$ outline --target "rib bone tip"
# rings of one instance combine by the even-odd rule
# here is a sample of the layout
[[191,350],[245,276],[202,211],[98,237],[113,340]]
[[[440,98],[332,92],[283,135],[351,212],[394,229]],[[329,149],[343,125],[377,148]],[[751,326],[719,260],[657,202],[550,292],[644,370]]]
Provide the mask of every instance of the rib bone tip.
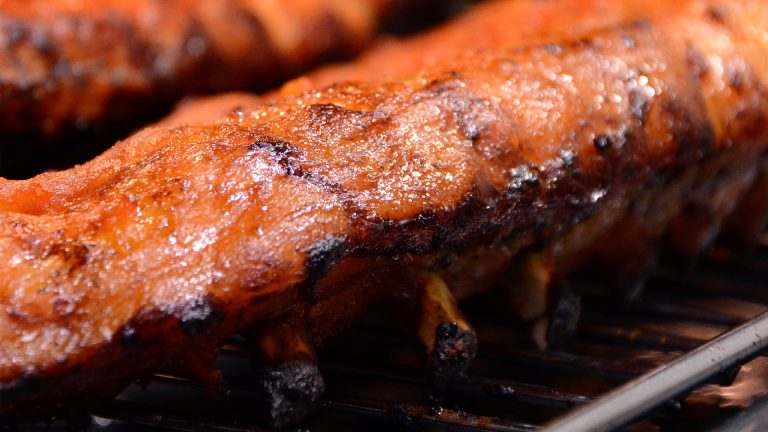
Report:
[[259,374],[259,380],[266,403],[267,413],[271,427],[281,428],[295,423],[303,419],[316,405],[325,388],[325,384],[317,364],[307,359],[273,366],[264,367]]

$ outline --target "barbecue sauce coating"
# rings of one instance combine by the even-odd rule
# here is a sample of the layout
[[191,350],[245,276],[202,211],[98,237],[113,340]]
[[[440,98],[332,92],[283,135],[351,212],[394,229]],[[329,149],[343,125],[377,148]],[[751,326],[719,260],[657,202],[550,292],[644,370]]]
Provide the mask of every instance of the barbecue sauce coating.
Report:
[[[26,181],[0,181],[0,414],[5,418],[38,415],[112,395],[137,375],[159,369],[196,369],[228,334],[300,311],[311,316],[311,333],[316,342],[354,320],[373,301],[403,292],[434,254],[450,252],[460,257],[482,248],[507,257],[511,249],[545,250],[579,223],[591,221],[610,203],[695,171],[698,165],[726,154],[731,159],[756,163],[767,144],[768,95],[764,87],[768,76],[768,8],[760,1],[716,1],[638,2],[634,17],[601,28],[589,17],[609,15],[615,2],[512,2],[532,12],[553,8],[566,16],[575,5],[585,8],[580,35],[553,42],[545,37],[525,39],[525,48],[513,41],[441,61],[410,78],[385,82],[344,82],[292,95],[274,96],[212,122],[146,128],[90,162],[67,171],[43,174]],[[538,32],[546,36],[548,23],[540,22]],[[670,10],[661,18],[652,16],[656,9]],[[721,19],[714,20],[710,11],[716,6]]]
[[99,0],[55,1],[37,0],[25,1],[1,0],[0,5],[0,129],[1,133],[39,133],[53,137],[67,129],[80,129],[128,123],[127,118],[151,119],[150,114],[160,115],[181,95],[239,89],[264,89],[320,60],[356,52],[371,39],[381,17],[392,5],[386,0],[287,0],[279,1]]

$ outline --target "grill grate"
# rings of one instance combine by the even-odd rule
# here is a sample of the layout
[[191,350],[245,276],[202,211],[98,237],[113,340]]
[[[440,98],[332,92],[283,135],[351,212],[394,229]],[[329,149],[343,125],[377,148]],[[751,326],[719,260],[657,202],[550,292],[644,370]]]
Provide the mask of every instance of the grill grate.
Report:
[[[436,390],[427,383],[417,348],[389,326],[385,318],[374,313],[371,318],[330,341],[320,352],[321,366],[328,388],[316,412],[296,429],[303,430],[390,430],[394,427],[415,427],[421,430],[458,431],[529,431],[591,401],[596,397],[695,348],[710,339],[768,310],[768,235],[753,257],[736,259],[721,251],[714,251],[701,270],[681,284],[663,273],[653,279],[640,300],[621,308],[586,299],[582,320],[574,338],[553,351],[540,352],[528,340],[527,331],[498,313],[488,313],[497,303],[492,294],[469,302],[465,311],[477,328],[481,349],[466,381]],[[93,416],[78,420],[58,421],[29,430],[150,431],[262,431],[255,379],[239,339],[233,336],[222,349],[219,362],[227,378],[229,393],[223,400],[211,401],[199,384],[176,376],[156,375],[146,389],[134,385],[96,411]],[[686,430],[692,426],[684,403],[661,401],[663,406],[630,430]],[[725,382],[735,374],[727,373],[713,379]],[[734,415],[732,411],[715,410],[719,414]]]

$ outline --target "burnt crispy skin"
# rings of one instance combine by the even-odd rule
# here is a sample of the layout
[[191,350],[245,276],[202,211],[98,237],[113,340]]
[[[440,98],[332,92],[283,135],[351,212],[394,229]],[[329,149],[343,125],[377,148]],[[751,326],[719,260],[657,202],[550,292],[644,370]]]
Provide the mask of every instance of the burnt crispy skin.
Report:
[[237,89],[264,89],[320,60],[357,51],[370,40],[382,16],[392,5],[388,0],[292,0],[278,1],[248,0],[202,1],[184,0],[56,1],[44,0],[22,1],[0,0],[0,134],[38,133],[53,137],[64,129],[83,128],[144,118],[150,113],[161,114],[176,99],[187,93],[204,93]]
[[[637,18],[591,32],[586,24],[580,36],[523,48],[496,48],[443,61],[410,79],[377,84],[343,83],[246,107],[216,122],[146,128],[89,163],[64,172],[46,173],[26,181],[0,181],[0,413],[6,418],[36,415],[111,394],[140,373],[165,368],[193,368],[229,333],[300,311],[309,317],[310,335],[316,343],[358,317],[370,303],[406,289],[437,253],[471,254],[480,248],[504,257],[519,249],[545,250],[579,223],[594,220],[614,201],[638,195],[679,178],[710,176],[695,167],[722,159],[756,164],[768,141],[768,108],[765,28],[768,23],[768,9],[760,0],[735,2],[683,1],[664,17]],[[637,2],[638,11],[667,8],[667,2]],[[597,7],[589,2],[560,1],[561,14],[576,5]],[[550,3],[531,1],[531,10]]]

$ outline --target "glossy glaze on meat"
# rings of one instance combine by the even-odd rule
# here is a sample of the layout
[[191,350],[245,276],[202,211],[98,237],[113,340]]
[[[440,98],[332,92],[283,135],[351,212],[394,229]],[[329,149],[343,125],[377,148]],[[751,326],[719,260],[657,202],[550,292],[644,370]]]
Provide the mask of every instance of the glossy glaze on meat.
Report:
[[26,1],[0,0],[0,133],[39,133],[53,137],[63,129],[81,129],[148,118],[146,112],[159,114],[175,100],[185,94],[241,89],[264,89],[320,60],[356,52],[372,38],[383,13],[393,5],[388,0],[313,0],[253,1],[237,0],[215,1],[178,0],[64,1],[38,0]]
[[[720,1],[711,0],[622,2],[561,0],[549,2],[516,0],[487,6],[489,29],[523,12],[572,18],[573,33],[549,28],[557,22],[531,20],[519,29],[521,36],[480,43],[477,51],[442,57],[408,79],[355,81],[260,99],[216,121],[150,126],[91,162],[64,172],[43,174],[27,181],[1,181],[0,187],[0,349],[0,414],[7,418],[37,415],[104,398],[142,373],[162,369],[187,369],[204,378],[216,348],[226,335],[271,322],[301,320],[313,345],[363,314],[372,301],[411,296],[425,273],[439,275],[458,299],[488,287],[511,267],[523,275],[562,265],[561,275],[586,264],[592,258],[657,240],[690,199],[736,201],[761,177],[756,172],[768,144],[768,92],[768,7],[760,0]],[[711,207],[724,214],[735,208],[718,202]],[[473,25],[460,21],[452,26],[469,32]],[[360,77],[370,74],[363,59]]]

